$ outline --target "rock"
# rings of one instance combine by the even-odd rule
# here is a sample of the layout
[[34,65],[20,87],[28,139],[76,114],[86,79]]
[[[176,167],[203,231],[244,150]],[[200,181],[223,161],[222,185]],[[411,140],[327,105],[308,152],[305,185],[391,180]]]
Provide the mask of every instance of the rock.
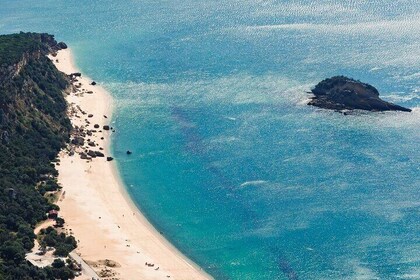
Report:
[[88,114],[88,117],[91,118],[93,117],[93,114]]
[[109,130],[110,129],[109,125],[104,125],[103,128],[105,130]]
[[104,118],[107,118],[106,114],[105,116],[104,114]]
[[83,159],[90,159],[90,157],[88,157],[86,153],[80,153],[80,158]]
[[133,153],[129,150],[127,150],[126,153],[128,155],[132,154]]
[[107,157],[107,161],[112,161],[113,159],[113,157]]
[[89,84],[91,85],[95,85],[98,84],[94,81],[93,81]]
[[81,77],[81,73],[77,72],[73,73],[72,72],[69,76],[77,77]]
[[73,144],[79,146],[83,146],[84,144],[84,138],[79,136],[77,136],[75,137],[71,140],[72,145]]
[[93,91],[88,91],[85,93],[89,94],[93,94]]
[[59,50],[63,49],[67,49],[68,47],[64,42],[60,42],[56,45]]
[[342,76],[336,76],[324,80],[317,84],[311,91],[314,95],[308,105],[316,106],[322,108],[336,110],[338,111],[360,109],[358,110],[379,111],[400,111],[411,112],[411,109],[406,108],[384,101],[379,98],[379,93],[376,88],[368,84],[349,78]]
[[95,155],[98,157],[104,157],[104,154],[102,152],[96,151],[95,150]]
[[87,152],[87,156],[88,155],[93,158],[97,157],[96,156],[96,155],[95,151],[90,150]]
[[88,142],[88,145],[92,147],[95,147],[96,146],[94,142],[90,141],[92,142]]
[[95,124],[94,127],[95,128],[99,128],[100,127],[99,124]]

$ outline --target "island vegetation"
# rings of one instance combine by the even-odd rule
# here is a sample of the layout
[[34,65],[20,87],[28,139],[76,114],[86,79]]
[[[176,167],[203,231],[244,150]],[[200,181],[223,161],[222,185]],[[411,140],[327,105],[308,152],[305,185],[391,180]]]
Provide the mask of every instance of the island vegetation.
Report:
[[[56,179],[57,174],[54,163],[61,148],[68,142],[72,124],[66,114],[67,106],[63,92],[69,85],[68,78],[56,69],[52,62],[46,55],[66,47],[64,43],[57,43],[52,35],[32,33],[21,33],[0,36],[0,279],[73,279],[74,274],[63,261],[57,260],[50,266],[42,269],[34,266],[25,259],[25,254],[34,248],[34,229],[37,224],[46,219],[49,211],[59,209],[46,194],[59,189]],[[55,247],[55,256],[65,256],[77,246],[74,237],[59,233],[53,227],[41,232],[39,239],[41,245]]]

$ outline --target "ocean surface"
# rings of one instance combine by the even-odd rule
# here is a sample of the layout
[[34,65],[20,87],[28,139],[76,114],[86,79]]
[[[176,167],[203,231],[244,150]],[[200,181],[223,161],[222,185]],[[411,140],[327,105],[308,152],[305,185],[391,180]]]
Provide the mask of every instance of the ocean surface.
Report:
[[[116,101],[113,150],[121,175],[132,198],[157,229],[186,255],[217,279],[420,279],[420,2],[416,0],[349,1],[267,0],[180,0],[77,1],[73,0],[13,1],[0,0],[0,34],[22,31],[48,32],[72,46],[80,69],[110,90]],[[308,92],[320,80],[335,75],[346,75],[374,85],[384,99],[414,109],[412,113],[393,112],[344,115],[307,106]]]

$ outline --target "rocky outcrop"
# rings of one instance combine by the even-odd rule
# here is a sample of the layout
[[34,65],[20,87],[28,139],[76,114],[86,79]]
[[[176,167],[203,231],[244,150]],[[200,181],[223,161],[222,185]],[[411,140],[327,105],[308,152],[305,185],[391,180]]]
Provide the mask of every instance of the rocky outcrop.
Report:
[[339,111],[359,109],[359,110],[376,111],[400,111],[411,112],[411,109],[405,108],[404,107],[387,102],[379,98],[379,93],[377,89],[371,85],[342,76],[338,76],[326,79],[317,84],[311,91],[314,95],[308,105],[316,106],[322,108],[335,110]]
[[64,42],[60,42],[56,44],[57,48],[62,49],[67,49],[68,47]]
[[85,141],[83,137],[77,136],[75,137],[71,140],[71,143],[78,146],[82,146],[84,145],[84,141]]

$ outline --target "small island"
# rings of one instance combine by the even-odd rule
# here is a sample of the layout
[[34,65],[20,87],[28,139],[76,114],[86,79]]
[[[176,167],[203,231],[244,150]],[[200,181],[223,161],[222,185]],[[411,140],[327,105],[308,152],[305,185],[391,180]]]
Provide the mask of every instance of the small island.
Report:
[[376,88],[368,84],[343,76],[337,76],[325,79],[316,85],[311,91],[314,95],[308,105],[310,105],[326,109],[330,109],[339,111],[352,110],[359,109],[357,110],[378,111],[398,111],[411,112],[411,109],[407,108],[387,102],[379,98],[379,93]]

